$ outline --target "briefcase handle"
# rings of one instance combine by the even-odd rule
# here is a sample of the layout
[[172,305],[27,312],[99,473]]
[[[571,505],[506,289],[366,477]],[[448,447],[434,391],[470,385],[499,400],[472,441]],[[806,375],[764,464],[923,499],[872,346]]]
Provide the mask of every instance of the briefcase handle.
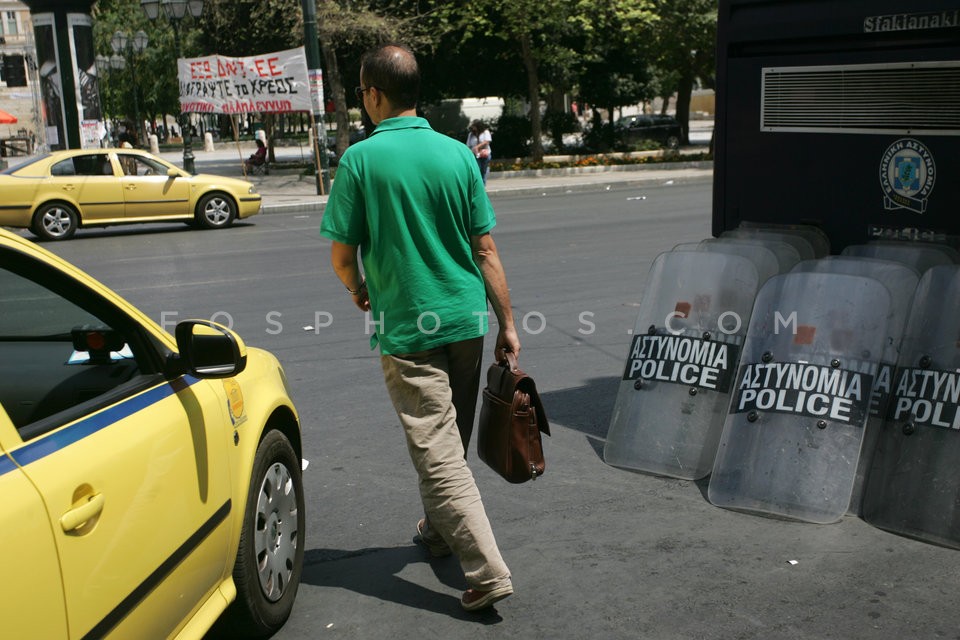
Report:
[[508,364],[511,372],[519,372],[518,360],[517,355],[510,351],[505,351],[504,353],[505,359],[500,361],[500,365]]

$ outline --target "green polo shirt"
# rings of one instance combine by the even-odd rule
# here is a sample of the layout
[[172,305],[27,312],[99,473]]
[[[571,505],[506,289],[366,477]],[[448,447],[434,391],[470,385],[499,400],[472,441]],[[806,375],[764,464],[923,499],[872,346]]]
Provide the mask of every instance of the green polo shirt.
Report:
[[476,160],[465,144],[434,131],[424,118],[399,117],[383,120],[368,139],[350,147],[340,161],[321,224],[321,236],[344,244],[359,246],[371,303],[373,330],[372,347],[379,341],[382,355],[412,353],[484,335],[488,330],[486,296],[483,278],[471,252],[471,236],[484,234],[495,226],[495,216],[481,179]]

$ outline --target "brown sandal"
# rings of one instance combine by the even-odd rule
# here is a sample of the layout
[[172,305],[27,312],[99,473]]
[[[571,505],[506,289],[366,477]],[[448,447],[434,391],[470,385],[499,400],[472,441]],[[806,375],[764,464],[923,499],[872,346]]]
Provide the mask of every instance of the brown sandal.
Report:
[[464,609],[468,611],[475,611],[487,608],[491,606],[495,603],[513,594],[513,590],[512,585],[509,584],[487,591],[476,590],[471,588],[465,591],[461,599],[461,604]]
[[414,542],[423,545],[428,551],[433,558],[440,558],[450,556],[452,552],[448,544],[435,534],[428,539],[426,536],[431,535],[425,518],[419,520],[417,524],[417,534],[414,538]]

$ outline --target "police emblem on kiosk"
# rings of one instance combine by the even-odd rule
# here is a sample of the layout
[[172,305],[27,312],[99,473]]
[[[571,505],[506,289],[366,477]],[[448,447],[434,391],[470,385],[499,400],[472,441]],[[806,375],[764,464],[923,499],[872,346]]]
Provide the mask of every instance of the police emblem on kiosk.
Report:
[[936,176],[935,165],[932,153],[926,146],[917,140],[909,138],[902,138],[891,144],[883,155],[880,166],[880,180],[884,195],[884,207],[888,210],[905,209],[918,213],[925,213],[929,196],[933,189]]

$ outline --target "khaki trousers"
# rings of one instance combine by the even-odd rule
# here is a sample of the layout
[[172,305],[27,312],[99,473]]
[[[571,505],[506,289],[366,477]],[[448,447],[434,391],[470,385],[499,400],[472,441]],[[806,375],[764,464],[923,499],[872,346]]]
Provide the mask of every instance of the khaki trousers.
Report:
[[[380,356],[387,388],[405,433],[409,453],[418,475],[422,503],[432,533],[439,534],[459,559],[469,588],[490,590],[510,583],[510,573],[500,554],[473,476],[465,461],[465,448],[468,444],[476,405],[483,337],[411,354]],[[454,397],[470,420],[459,419]]]

